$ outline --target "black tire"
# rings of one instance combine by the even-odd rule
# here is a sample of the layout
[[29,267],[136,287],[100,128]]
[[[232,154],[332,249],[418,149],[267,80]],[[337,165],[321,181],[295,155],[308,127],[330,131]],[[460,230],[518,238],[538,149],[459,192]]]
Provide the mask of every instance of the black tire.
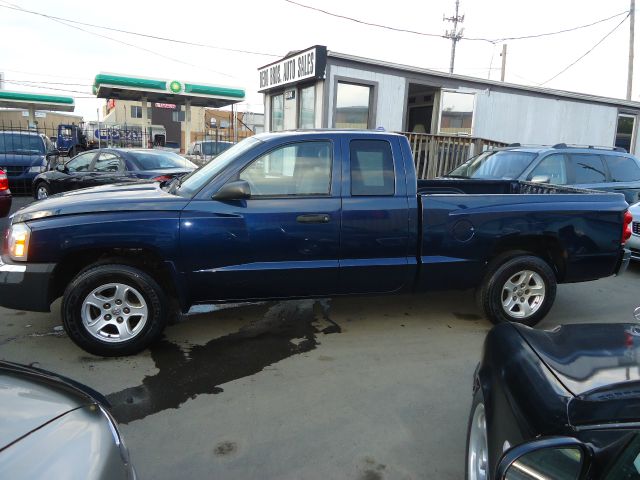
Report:
[[[474,395],[472,404],[470,410],[468,421],[467,430],[466,442],[465,457],[465,480],[468,480],[470,477],[470,458],[469,460],[470,453],[469,449],[470,445],[471,435],[471,430],[475,412],[478,405],[482,404],[484,408],[484,400],[482,390],[480,386]],[[488,450],[488,443],[487,445],[487,469],[489,469],[490,456]],[[492,478],[488,473],[486,478]]]
[[[493,323],[512,322],[520,323],[530,326],[534,326],[545,317],[551,308],[556,297],[557,282],[555,274],[547,262],[540,258],[532,255],[505,256],[491,264],[479,289],[477,297],[479,307],[483,312]],[[503,306],[504,288],[509,280],[519,273],[526,270],[535,272],[544,284],[544,295],[540,301],[532,300],[535,307],[532,313],[520,317],[516,315],[524,315],[525,311],[513,311],[509,315]],[[524,292],[528,292],[525,284],[524,290],[515,292],[513,298],[520,302],[524,296]],[[517,297],[522,292],[523,297]]]
[[[143,350],[160,337],[167,323],[167,302],[162,289],[155,280],[142,270],[124,264],[102,264],[90,267],[77,275],[66,288],[63,298],[61,309],[64,328],[71,339],[81,348],[91,354],[108,357],[115,356],[123,356],[135,354]],[[111,283],[118,283],[131,287],[140,293],[146,303],[147,313],[146,322],[132,338],[116,342],[104,341],[91,334],[84,325],[82,315],[82,307],[85,299],[95,289]]]
[[46,197],[44,198],[48,198],[51,194],[51,187],[44,181],[39,181],[34,187],[34,199],[36,200],[40,200],[38,193],[38,190],[42,188],[46,190]]

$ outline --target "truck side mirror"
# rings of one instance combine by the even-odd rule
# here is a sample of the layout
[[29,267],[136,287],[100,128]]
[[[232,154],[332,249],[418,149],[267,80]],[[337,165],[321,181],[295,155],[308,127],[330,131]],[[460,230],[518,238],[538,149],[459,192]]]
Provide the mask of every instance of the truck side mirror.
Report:
[[570,437],[548,437],[518,445],[508,450],[501,459],[496,470],[495,480],[514,480],[524,478],[564,478],[574,480],[580,480],[585,477],[592,455],[588,447],[577,439]]
[[244,180],[239,180],[237,181],[229,182],[221,187],[212,197],[214,200],[237,200],[246,199],[251,197],[251,191],[249,183]]

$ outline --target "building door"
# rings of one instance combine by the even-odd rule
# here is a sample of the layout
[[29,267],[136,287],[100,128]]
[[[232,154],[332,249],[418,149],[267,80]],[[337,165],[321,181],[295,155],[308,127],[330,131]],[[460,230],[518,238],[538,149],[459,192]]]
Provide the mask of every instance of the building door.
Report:
[[635,147],[635,138],[636,116],[634,115],[621,113],[618,116],[615,141],[615,146],[623,148],[630,153],[634,153]]

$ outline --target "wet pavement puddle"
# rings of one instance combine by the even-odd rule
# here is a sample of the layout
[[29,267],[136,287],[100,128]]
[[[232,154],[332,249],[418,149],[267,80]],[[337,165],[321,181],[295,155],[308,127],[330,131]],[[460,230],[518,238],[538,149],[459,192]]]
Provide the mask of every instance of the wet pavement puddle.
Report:
[[200,394],[215,394],[223,392],[222,384],[258,373],[267,367],[289,357],[315,349],[318,345],[317,334],[341,333],[341,327],[329,318],[329,300],[304,300],[265,304],[266,312],[263,317],[228,335],[213,339],[206,344],[194,346],[185,354],[181,347],[164,339],[149,348],[159,373],[144,378],[141,385],[115,392],[107,396],[113,414],[120,423],[128,423],[171,408],[175,408]]

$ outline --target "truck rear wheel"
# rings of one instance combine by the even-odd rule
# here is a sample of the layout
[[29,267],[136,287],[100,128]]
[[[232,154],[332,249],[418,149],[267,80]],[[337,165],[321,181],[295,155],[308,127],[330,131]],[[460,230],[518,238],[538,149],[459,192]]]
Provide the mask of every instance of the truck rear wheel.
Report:
[[486,316],[494,323],[499,323],[508,321],[520,323],[530,326],[535,325],[547,315],[555,299],[557,284],[555,275],[548,263],[538,257],[530,255],[519,255],[491,265],[478,292],[478,300],[479,306]]
[[62,317],[65,330],[69,336],[79,347],[92,354],[103,356],[123,356],[138,353],[160,337],[167,323],[167,309],[164,293],[156,281],[143,271],[127,265],[113,264],[102,264],[87,269],[76,276],[65,290],[62,305]]

